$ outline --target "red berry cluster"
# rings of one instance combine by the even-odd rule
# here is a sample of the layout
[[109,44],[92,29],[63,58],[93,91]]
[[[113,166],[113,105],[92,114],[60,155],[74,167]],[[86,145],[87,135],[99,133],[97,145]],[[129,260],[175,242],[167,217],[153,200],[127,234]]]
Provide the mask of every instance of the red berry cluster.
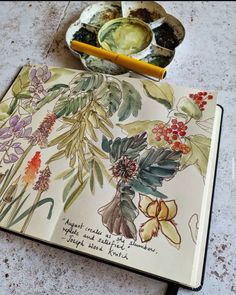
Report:
[[212,95],[207,93],[208,92],[199,92],[195,94],[189,94],[189,97],[193,99],[194,101],[199,107],[201,111],[204,111],[205,110],[204,106],[205,107],[207,103],[207,100],[209,100],[213,99],[213,96]]
[[190,152],[190,146],[189,148],[186,144],[182,144],[180,141],[176,141],[176,143],[175,141],[172,147],[172,150],[177,151],[179,151],[183,153],[184,154],[186,154]]
[[159,141],[163,139],[169,144],[171,145],[172,150],[177,151],[181,151],[183,154],[187,154],[190,150],[190,148],[186,145],[182,143],[186,134],[187,127],[182,121],[178,122],[177,119],[172,119],[169,125],[162,123],[156,124],[152,130],[152,131],[155,135],[155,140]]

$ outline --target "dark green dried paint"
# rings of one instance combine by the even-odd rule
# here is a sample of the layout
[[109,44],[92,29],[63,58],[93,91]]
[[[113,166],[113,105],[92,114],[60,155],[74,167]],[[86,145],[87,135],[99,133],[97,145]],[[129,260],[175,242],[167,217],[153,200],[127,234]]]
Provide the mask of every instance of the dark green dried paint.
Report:
[[175,34],[174,30],[171,26],[166,23],[163,23],[162,25],[158,27],[153,30],[155,38],[157,44],[165,48],[167,48],[171,50],[173,50],[179,45],[179,41]]
[[169,63],[170,65],[171,59],[172,61],[173,56],[154,55],[150,55],[145,58],[145,62],[146,61],[154,65],[161,67],[166,67]]
[[87,29],[82,27],[74,34],[72,40],[80,41],[81,42],[95,46],[97,46],[97,37],[95,33],[90,31]]

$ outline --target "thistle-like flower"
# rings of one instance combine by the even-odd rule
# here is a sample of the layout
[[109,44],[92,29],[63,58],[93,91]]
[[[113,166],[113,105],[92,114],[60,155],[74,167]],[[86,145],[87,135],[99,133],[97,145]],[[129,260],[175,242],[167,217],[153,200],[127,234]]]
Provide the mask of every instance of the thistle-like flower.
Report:
[[136,161],[127,157],[128,156],[124,156],[116,162],[112,167],[111,170],[112,170],[112,174],[115,178],[119,178],[123,180],[124,182],[128,182],[131,179],[136,175],[138,169],[138,165]]
[[56,120],[56,115],[53,111],[52,113],[47,114],[42,122],[36,131],[31,135],[30,140],[29,140],[32,145],[34,145],[38,144],[41,148],[43,148],[47,147],[47,139],[52,130],[52,128]]
[[48,166],[46,166],[46,168],[44,170],[40,171],[40,174],[38,180],[33,188],[33,189],[38,191],[43,192],[47,190],[48,190],[49,186],[49,180],[51,173],[51,172]]
[[41,153],[38,151],[37,151],[32,158],[28,163],[26,169],[25,168],[25,173],[22,179],[25,184],[31,184],[33,183],[37,173],[38,173],[41,163],[41,158],[40,160]]

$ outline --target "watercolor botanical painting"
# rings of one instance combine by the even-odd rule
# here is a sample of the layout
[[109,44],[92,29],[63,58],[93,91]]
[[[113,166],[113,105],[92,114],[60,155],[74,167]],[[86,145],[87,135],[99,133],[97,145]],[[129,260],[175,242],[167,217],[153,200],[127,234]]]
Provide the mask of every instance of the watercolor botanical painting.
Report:
[[[26,233],[37,211],[43,208],[44,216],[49,222],[61,207],[68,216],[72,207],[77,205],[78,198],[94,198],[95,202],[98,188],[106,191],[109,186],[110,201],[105,203],[94,212],[105,230],[111,234],[145,243],[163,236],[169,242],[167,246],[179,248],[182,241],[182,234],[175,220],[181,213],[178,201],[166,192],[162,187],[168,187],[177,177],[189,169],[193,169],[203,188],[207,170],[216,102],[214,93],[203,91],[191,91],[173,86],[165,82],[156,82],[105,75],[98,73],[35,65],[37,66],[24,66],[0,104],[0,222],[4,227]],[[156,111],[156,116],[152,115],[151,120],[148,111],[143,111],[150,103]],[[63,185],[63,190],[53,191],[49,188],[58,184]],[[142,217],[143,223],[136,224],[137,215]],[[89,189],[90,195],[82,195],[85,189]],[[192,230],[188,232],[189,236],[196,237]],[[55,165],[62,168],[55,170]]]

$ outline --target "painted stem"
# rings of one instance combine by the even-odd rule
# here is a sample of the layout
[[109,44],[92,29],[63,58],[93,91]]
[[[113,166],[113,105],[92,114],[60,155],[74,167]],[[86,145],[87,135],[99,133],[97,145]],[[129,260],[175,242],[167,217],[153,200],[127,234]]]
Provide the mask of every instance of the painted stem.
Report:
[[[31,211],[28,215],[24,223],[20,232],[23,233],[25,233],[28,226],[32,218],[33,214],[35,210],[35,209]],[[42,191],[38,191],[38,192],[34,201],[33,206],[37,204],[40,200],[41,196],[43,192]]]
[[15,216],[15,214],[20,204],[20,202],[27,188],[28,184],[27,182],[23,188],[20,194],[21,196],[16,202],[14,205],[14,208],[13,206],[12,211],[10,215],[7,223],[7,227],[9,227],[9,226],[12,222]]

